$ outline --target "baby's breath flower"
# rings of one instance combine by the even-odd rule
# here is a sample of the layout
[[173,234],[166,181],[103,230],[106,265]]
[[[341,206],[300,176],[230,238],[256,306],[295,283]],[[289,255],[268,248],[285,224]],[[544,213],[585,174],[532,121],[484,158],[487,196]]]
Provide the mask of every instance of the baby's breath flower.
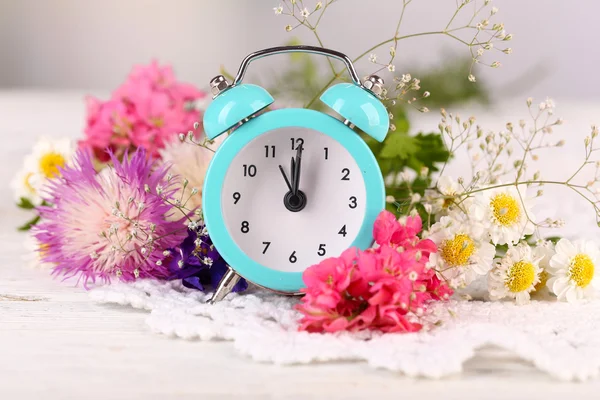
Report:
[[283,11],[283,7],[284,6],[280,5],[277,7],[273,8],[275,15],[281,15]]
[[373,63],[375,63],[377,60],[377,55],[375,53],[371,53],[369,56],[369,61]]
[[290,25],[286,25],[285,28],[286,31],[289,32],[294,28]]
[[310,13],[306,7],[302,10],[301,9],[300,15],[305,19],[309,17],[310,15]]
[[389,64],[387,67],[388,71],[393,72],[395,71],[395,65],[393,64]]
[[468,80],[471,82],[476,82],[476,78],[473,74],[469,74],[468,76]]

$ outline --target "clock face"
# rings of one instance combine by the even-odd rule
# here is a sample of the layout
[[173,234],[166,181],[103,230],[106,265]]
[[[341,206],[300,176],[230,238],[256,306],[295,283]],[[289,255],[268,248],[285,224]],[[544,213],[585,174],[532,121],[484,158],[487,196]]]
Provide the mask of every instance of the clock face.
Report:
[[[316,130],[296,127],[286,127],[268,131],[254,138],[236,154],[226,171],[221,192],[221,206],[225,227],[235,243],[249,258],[270,269],[287,272],[300,272],[328,257],[338,256],[354,242],[363,224],[367,200],[364,177],[354,157],[335,139]],[[298,146],[302,146],[299,184],[298,188],[304,196],[302,209],[290,211],[289,202],[295,203],[299,197],[290,200],[291,191],[282,173],[292,183],[291,160],[298,155]],[[356,135],[349,128],[347,135]],[[288,194],[287,207],[284,200]]]

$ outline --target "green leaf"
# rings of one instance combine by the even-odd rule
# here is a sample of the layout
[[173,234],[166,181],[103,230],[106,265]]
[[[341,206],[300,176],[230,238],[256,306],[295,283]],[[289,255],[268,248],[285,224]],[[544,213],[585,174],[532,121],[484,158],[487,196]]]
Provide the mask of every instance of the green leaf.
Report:
[[417,171],[424,166],[428,168],[431,172],[438,171],[437,164],[446,162],[449,158],[450,154],[445,147],[442,139],[439,133],[431,132],[433,133],[420,133],[415,136],[415,139],[418,145],[418,150],[415,152],[413,161],[418,161],[419,165]]
[[41,219],[39,215],[36,215],[35,217],[18,228],[19,231],[27,231],[29,230],[41,220],[39,219]]
[[384,143],[384,145],[379,154],[380,157],[386,159],[397,157],[406,160],[420,149],[416,138],[402,132],[394,132],[389,134]]
[[34,209],[35,207],[28,198],[21,197],[19,203],[16,205],[20,208],[28,210]]

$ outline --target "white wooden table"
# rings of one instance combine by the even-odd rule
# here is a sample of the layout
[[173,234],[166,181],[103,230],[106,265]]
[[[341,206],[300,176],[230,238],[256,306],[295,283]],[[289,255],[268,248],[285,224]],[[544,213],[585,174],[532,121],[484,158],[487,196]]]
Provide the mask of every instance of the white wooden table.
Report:
[[[0,399],[99,399],[244,398],[248,399],[271,398],[391,398],[414,399],[422,398],[451,399],[585,399],[600,399],[600,382],[578,384],[557,382],[503,351],[490,348],[483,349],[467,363],[463,374],[438,381],[410,379],[388,371],[372,369],[363,363],[282,367],[255,363],[241,356],[226,342],[190,342],[162,337],[148,332],[144,324],[145,312],[94,304],[83,289],[50,278],[47,271],[30,266],[22,259],[24,235],[17,233],[14,228],[28,216],[12,206],[12,198],[7,183],[38,134],[77,136],[83,122],[83,103],[81,93],[53,93],[0,92],[0,180],[4,183],[0,201]],[[583,108],[570,108],[572,115],[582,114],[587,110],[587,117],[592,118],[595,107]],[[430,116],[428,126],[435,126]],[[582,126],[589,126],[589,121],[582,121]]]

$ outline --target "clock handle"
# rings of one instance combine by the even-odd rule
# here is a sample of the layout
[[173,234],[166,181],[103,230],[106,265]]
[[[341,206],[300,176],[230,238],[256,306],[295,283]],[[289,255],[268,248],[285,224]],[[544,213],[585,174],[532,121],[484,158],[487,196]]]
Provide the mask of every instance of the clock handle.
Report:
[[214,304],[214,303],[222,300],[226,295],[230,293],[241,278],[230,266],[227,271],[219,283],[213,295],[209,301],[210,304]]
[[312,46],[300,45],[295,45],[293,46],[284,46],[269,48],[257,51],[247,56],[242,62],[233,83],[233,86],[240,84],[245,74],[249,64],[254,60],[268,56],[277,54],[292,53],[296,52],[322,55],[340,60],[344,63],[352,80],[356,85],[361,86],[361,82],[359,77],[350,58],[341,52],[325,48]]

